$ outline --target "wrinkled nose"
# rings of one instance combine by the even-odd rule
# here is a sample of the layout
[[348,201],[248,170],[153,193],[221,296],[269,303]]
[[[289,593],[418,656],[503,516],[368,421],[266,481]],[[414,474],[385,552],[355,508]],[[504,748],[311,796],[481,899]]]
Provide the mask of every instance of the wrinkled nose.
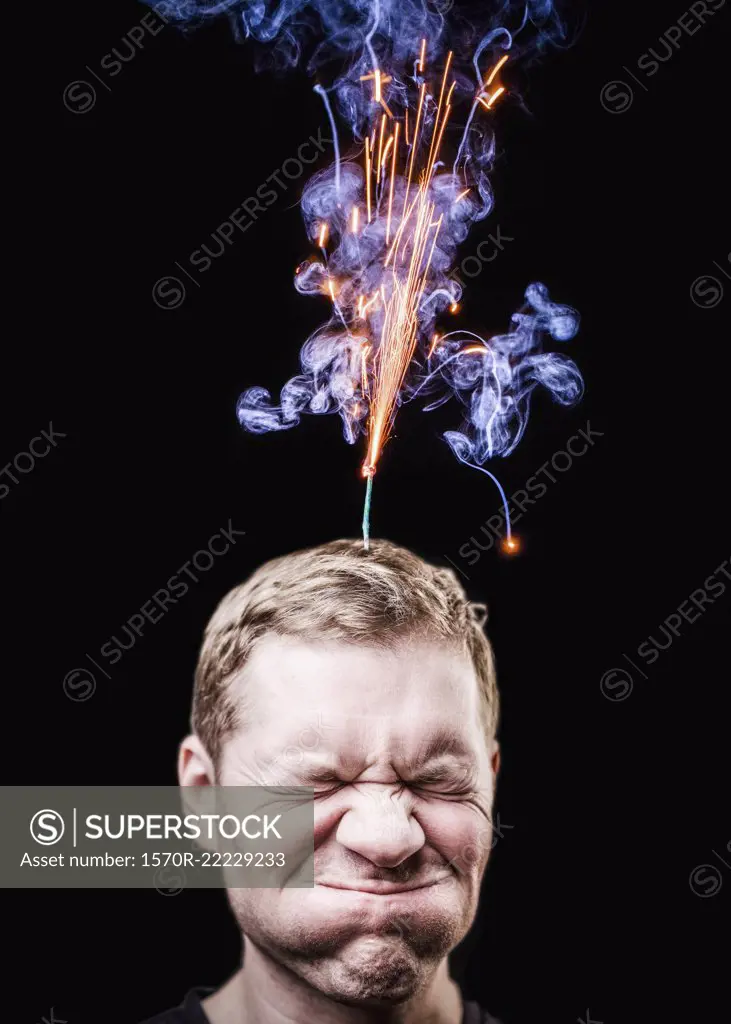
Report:
[[337,841],[351,851],[365,858],[378,867],[395,868],[414,854],[423,846],[425,837],[421,827],[411,814],[403,799],[394,793],[393,787],[371,789],[371,783],[355,789],[352,804],[340,821],[336,834]]

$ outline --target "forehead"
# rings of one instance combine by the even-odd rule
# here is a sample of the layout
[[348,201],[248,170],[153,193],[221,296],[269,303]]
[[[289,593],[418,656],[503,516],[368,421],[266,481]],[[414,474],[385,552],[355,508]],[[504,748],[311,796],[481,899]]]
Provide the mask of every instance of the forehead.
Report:
[[448,645],[413,639],[389,650],[338,643],[310,643],[271,635],[260,640],[239,682],[246,707],[245,719],[253,729],[284,738],[318,720],[332,730],[332,739],[345,744],[367,741],[400,745],[407,740],[447,744],[451,735],[469,746],[480,737],[479,688],[474,666],[466,653]]

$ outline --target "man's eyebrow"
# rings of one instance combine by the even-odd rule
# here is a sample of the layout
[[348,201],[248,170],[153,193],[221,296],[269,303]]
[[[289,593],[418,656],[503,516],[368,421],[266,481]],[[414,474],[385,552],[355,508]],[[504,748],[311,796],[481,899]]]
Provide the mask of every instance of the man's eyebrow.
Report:
[[406,767],[411,771],[419,770],[425,765],[430,762],[443,759],[450,759],[461,762],[471,757],[469,749],[459,734],[451,731],[441,731],[428,739],[420,748],[415,756],[405,760]]

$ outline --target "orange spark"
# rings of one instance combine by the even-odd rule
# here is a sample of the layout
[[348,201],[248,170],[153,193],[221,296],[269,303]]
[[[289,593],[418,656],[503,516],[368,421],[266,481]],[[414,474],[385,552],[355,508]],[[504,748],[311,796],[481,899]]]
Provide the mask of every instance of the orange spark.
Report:
[[459,309],[459,304],[455,301],[450,304],[449,309],[451,313],[456,313]]
[[514,536],[507,538],[502,542],[501,547],[504,553],[509,554],[517,554],[520,550],[520,541]]
[[404,208],[406,205],[411,183],[415,156],[419,134],[421,114],[424,102],[426,83],[423,83],[420,92],[420,97],[417,112],[417,117],[414,132],[414,144],[411,151],[410,163],[405,196],[404,201]]
[[318,244],[320,248],[324,248],[327,240],[328,234],[328,226],[327,222],[322,222],[319,233]]
[[[375,72],[371,72],[368,74],[359,76],[361,81],[367,81],[375,79]],[[379,72],[380,76],[380,80],[382,85],[389,83],[392,79],[391,76],[383,75],[382,72]]]
[[406,212],[406,215],[403,217],[392,248],[387,257],[384,265],[388,266],[389,259],[397,247],[401,234],[404,234],[404,245],[402,249],[401,256],[403,257],[409,240],[405,233],[405,228],[409,221],[412,213],[418,201],[419,195],[417,195]]
[[352,232],[357,233],[359,225],[359,208],[355,205],[352,210],[351,224]]
[[423,38],[421,44],[421,48],[419,62],[419,72],[422,73],[424,72],[425,53],[426,44],[426,40],[427,39]]
[[361,354],[361,381],[362,389],[364,394],[368,394],[367,360],[367,356],[371,346],[369,344],[365,344],[362,349]]
[[484,107],[488,110],[492,108],[497,99],[505,92],[505,88],[501,86],[491,95],[487,101],[486,101],[484,97],[480,97],[480,101]]
[[370,408],[369,427],[369,444],[363,472],[369,475],[375,472],[377,463],[393,424],[399,392],[418,341],[418,313],[425,289],[432,257],[441,225],[441,217],[435,229],[431,227],[435,204],[429,201],[425,177],[422,176],[417,195],[417,212],[414,226],[412,252],[403,276],[397,275],[395,265],[392,271],[392,290],[388,301],[382,285],[382,296],[384,300],[384,318],[379,345],[374,358],[373,390]]
[[456,197],[455,202],[459,202],[462,198],[463,199],[470,191],[469,187],[461,193]]
[[397,121],[394,136],[392,137],[394,141],[392,162],[391,175],[389,198],[387,222],[386,240],[386,244],[389,244],[391,223],[393,200],[395,172],[399,131],[400,125]]
[[380,166],[379,171],[379,177],[382,176],[384,167],[386,163],[388,153],[390,148],[394,141],[394,137],[390,136],[384,148],[382,153]]
[[[433,172],[433,167],[435,158],[435,154],[438,150],[438,145],[435,150],[435,144],[437,137],[437,130],[441,113],[443,98],[450,65],[453,56],[453,52],[449,51],[442,80],[438,105],[434,123],[434,127],[427,166],[430,179]],[[439,135],[439,142],[441,142],[441,132]]]
[[[430,277],[430,270],[444,217],[437,214],[436,204],[430,197],[432,182],[436,171],[456,83],[450,80],[450,67],[454,55],[450,52],[447,58],[429,136],[428,156],[421,145],[425,132],[427,103],[426,82],[422,82],[413,126],[409,125],[408,110],[404,118],[404,136],[411,149],[404,172],[406,179],[405,193],[396,210],[394,203],[396,170],[401,124],[396,120],[393,133],[386,137],[386,114],[382,115],[377,150],[375,146],[375,128],[369,144],[366,139],[366,190],[370,217],[370,175],[373,168],[377,184],[385,184],[386,165],[390,159],[386,240],[387,250],[383,267],[390,275],[387,295],[385,275],[378,291],[366,302],[363,295],[357,301],[357,315],[364,320],[370,306],[380,297],[383,303],[378,322],[379,335],[368,349],[361,352],[361,375],[369,385],[368,445],[362,474],[369,478],[375,473],[378,461],[392,429],[401,389],[420,338],[420,311]],[[382,192],[375,193],[374,216],[379,217],[378,200],[386,197],[381,185]],[[424,70],[426,43],[423,39],[419,67]],[[431,357],[441,337],[434,334],[429,350]],[[417,150],[421,151],[419,171],[416,167]],[[454,313],[459,308],[456,301],[450,306]],[[471,190],[467,189],[457,199],[461,199]]]
[[500,69],[505,63],[509,59],[509,55],[504,55],[498,62],[493,69],[488,78],[485,85],[490,86]]
[[383,149],[383,142],[385,130],[386,118],[385,113],[382,117],[379,138],[378,153],[378,157],[376,165],[377,169],[377,181],[380,174],[382,164],[381,160]]
[[[433,156],[430,164],[427,185],[429,184],[436,168],[438,152],[441,146],[442,138],[450,112],[451,106],[447,105],[441,127],[437,138]],[[436,122],[435,124],[435,132],[436,130]]]
[[491,86],[499,71],[509,58],[506,54],[497,63],[490,73],[478,98],[479,102],[487,109],[491,109],[499,97],[505,92],[505,88],[500,85],[491,96],[487,91],[487,87]]
[[369,141],[367,136],[365,142],[366,166],[366,188],[367,210],[368,222],[371,223],[371,161]]

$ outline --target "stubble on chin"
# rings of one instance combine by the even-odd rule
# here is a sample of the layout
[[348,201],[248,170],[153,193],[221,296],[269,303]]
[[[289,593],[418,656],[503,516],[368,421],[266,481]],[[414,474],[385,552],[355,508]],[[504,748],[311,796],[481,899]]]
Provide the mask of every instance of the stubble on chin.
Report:
[[332,997],[342,1002],[363,1005],[378,1003],[398,1003],[410,998],[427,985],[442,956],[417,954],[403,938],[395,936],[365,936],[353,940],[340,950],[335,958],[325,965],[318,987],[323,991],[328,988]]

